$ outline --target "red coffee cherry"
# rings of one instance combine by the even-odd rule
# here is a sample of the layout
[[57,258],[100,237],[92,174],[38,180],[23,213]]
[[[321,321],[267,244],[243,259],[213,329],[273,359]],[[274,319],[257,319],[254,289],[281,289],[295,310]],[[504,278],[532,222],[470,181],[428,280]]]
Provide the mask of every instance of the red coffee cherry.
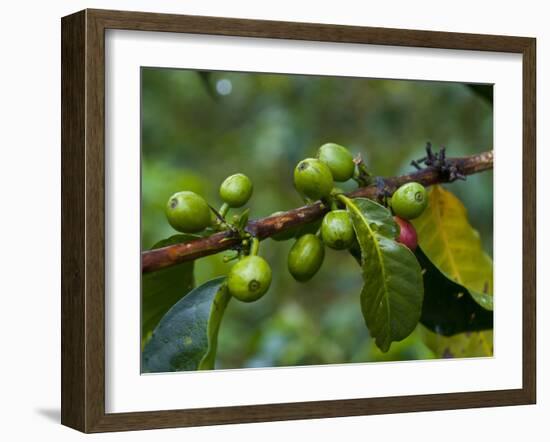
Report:
[[396,240],[407,247],[412,251],[416,249],[418,244],[417,237],[417,233],[413,225],[409,222],[397,216],[394,216],[394,220],[398,225],[400,229],[399,235]]

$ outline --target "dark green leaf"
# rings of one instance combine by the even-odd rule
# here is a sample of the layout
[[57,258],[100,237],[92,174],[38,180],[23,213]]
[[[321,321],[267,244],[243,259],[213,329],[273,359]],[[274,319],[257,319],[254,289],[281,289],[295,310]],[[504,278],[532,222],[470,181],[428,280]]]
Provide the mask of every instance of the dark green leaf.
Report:
[[417,258],[423,270],[424,292],[424,298],[420,322],[431,330],[439,334],[448,336],[463,332],[493,329],[493,313],[483,308],[470,297],[467,289],[449,279],[433,265],[419,247],[416,252]]
[[215,101],[217,101],[219,97],[213,84],[212,76],[212,72],[204,71],[197,71],[198,74],[205,89],[210,97],[211,98]]
[[[162,317],[175,303],[189,292],[194,287],[193,262],[186,262],[157,271],[148,273],[142,275],[142,338],[142,346],[148,340],[152,332]],[[155,249],[174,244],[187,242],[197,237],[185,234],[178,234],[157,243],[151,249]]]
[[481,84],[467,84],[466,86],[473,92],[485,100],[490,104],[492,105],[493,103],[493,85]]
[[493,309],[493,294],[481,293],[472,290],[468,290],[473,299],[482,307],[487,310],[492,311]]
[[367,198],[355,198],[353,201],[361,213],[363,213],[365,218],[368,222],[370,229],[375,233],[386,237],[393,240],[397,237],[398,232],[398,228],[389,209]]
[[393,240],[398,230],[389,210],[373,201],[365,198],[357,198],[353,200],[342,197],[350,214],[361,250],[364,285],[361,294],[361,304],[363,315],[371,335],[375,338],[377,346],[383,351],[388,351],[392,342],[402,340],[412,333],[419,321],[423,296],[423,284],[420,266],[413,253],[407,248]]
[[225,285],[225,276],[210,281],[193,290],[171,308],[162,319],[154,331],[151,338],[146,344],[142,353],[142,372],[148,373],[208,369],[214,368],[218,330],[226,307],[230,297]]

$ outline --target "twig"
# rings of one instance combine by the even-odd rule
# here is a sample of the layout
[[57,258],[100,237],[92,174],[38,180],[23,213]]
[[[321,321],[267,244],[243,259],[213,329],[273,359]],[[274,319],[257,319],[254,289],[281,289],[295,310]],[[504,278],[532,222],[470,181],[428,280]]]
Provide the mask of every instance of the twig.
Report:
[[[146,273],[158,270],[183,262],[214,254],[232,248],[238,247],[241,241],[237,232],[225,231],[207,237],[194,240],[190,242],[142,252],[142,272]],[[313,204],[294,209],[278,215],[250,221],[244,229],[252,235],[261,240],[295,227],[311,223],[330,210],[321,201]],[[408,182],[416,181],[426,186],[450,181],[448,175],[443,174],[439,168],[429,167],[409,174],[395,177],[382,178],[385,192],[390,195],[400,186]],[[464,175],[469,175],[488,170],[493,168],[493,150],[465,157],[453,158],[448,158],[447,163],[455,166]],[[348,193],[347,197],[364,197],[375,199],[380,196],[380,188],[376,185],[369,185]]]

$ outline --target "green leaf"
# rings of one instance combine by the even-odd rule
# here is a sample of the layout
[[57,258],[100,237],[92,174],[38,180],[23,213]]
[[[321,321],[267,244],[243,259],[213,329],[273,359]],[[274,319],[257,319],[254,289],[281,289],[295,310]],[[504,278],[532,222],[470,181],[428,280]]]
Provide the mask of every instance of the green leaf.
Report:
[[438,358],[486,357],[493,356],[493,334],[492,330],[486,331],[461,333],[448,337],[442,336],[432,332],[425,328],[421,328],[421,332],[422,338],[427,347],[431,349]]
[[449,191],[440,186],[433,186],[429,192],[429,205],[420,217],[412,221],[417,231],[420,247],[430,261],[448,278],[466,288],[475,301],[485,309],[492,310],[493,306],[492,298],[493,288],[493,269],[492,260],[483,250],[478,232],[469,224],[465,207],[456,196]]
[[423,297],[423,285],[420,265],[411,250],[393,240],[398,230],[389,210],[373,201],[365,198],[357,198],[352,200],[341,196],[351,217],[360,247],[364,284],[361,294],[361,302],[362,312],[371,335],[375,338],[377,346],[384,352],[388,351],[392,342],[402,340],[412,333],[419,321]]
[[367,220],[371,230],[376,233],[384,236],[390,239],[395,239],[399,232],[398,226],[395,222],[391,213],[387,208],[367,198],[355,198],[353,201],[361,213],[364,214],[366,220]]
[[231,297],[226,288],[224,276],[207,282],[196,288],[178,302],[169,310],[156,327],[151,338],[146,344],[142,353],[142,372],[148,373],[210,369],[214,368],[218,332],[225,309]]
[[416,251],[416,256],[423,270],[424,292],[424,298],[420,322],[431,330],[439,334],[447,336],[469,331],[489,330],[493,328],[493,314],[476,303],[465,288],[449,279],[438,270],[425,255],[419,247]]
[[214,101],[218,101],[219,97],[219,96],[213,83],[212,82],[212,72],[204,71],[197,71],[198,74],[205,89],[208,94]]
[[[194,285],[194,262],[185,262],[158,271],[147,273],[142,276],[142,310],[141,314],[142,326],[142,346],[146,343],[155,327],[166,312],[180,299],[193,289]],[[179,234],[170,237],[155,244],[152,249],[160,248],[174,244],[187,242],[197,237],[186,234]]]

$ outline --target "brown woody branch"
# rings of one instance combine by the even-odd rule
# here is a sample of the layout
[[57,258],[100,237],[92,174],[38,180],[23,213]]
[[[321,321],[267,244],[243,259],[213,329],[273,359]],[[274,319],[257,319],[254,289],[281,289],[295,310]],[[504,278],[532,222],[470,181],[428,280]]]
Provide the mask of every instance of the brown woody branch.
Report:
[[[206,238],[197,239],[187,243],[173,245],[153,250],[142,252],[142,272],[146,273],[162,269],[182,262],[189,261],[240,246],[241,238],[235,233],[230,231],[218,232]],[[321,201],[313,204],[291,210],[278,215],[250,221],[245,230],[254,236],[261,240],[292,228],[313,222],[330,210]],[[415,181],[427,186],[440,183],[449,182],[448,178],[441,173],[439,169],[429,167],[409,174],[395,177],[383,178],[384,190],[391,194],[400,186],[408,182]],[[493,168],[493,150],[465,157],[449,158],[448,162],[454,164],[465,176],[488,170]],[[348,193],[348,197],[365,197],[375,199],[380,195],[380,188],[375,185],[369,185]]]

